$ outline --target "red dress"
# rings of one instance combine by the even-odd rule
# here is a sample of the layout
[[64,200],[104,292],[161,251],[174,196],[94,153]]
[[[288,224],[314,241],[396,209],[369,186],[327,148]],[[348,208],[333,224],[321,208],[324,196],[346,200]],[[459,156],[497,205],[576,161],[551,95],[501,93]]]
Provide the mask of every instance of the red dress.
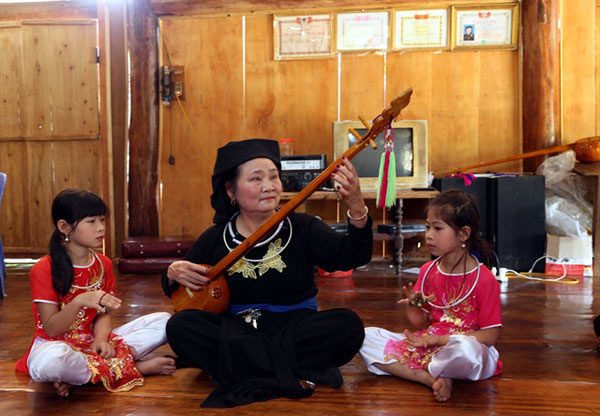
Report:
[[[93,329],[97,311],[93,308],[83,307],[67,332],[57,337],[49,337],[44,330],[38,311],[37,302],[57,304],[61,309],[70,302],[78,295],[87,291],[101,290],[114,293],[115,283],[111,260],[105,256],[94,253],[94,260],[88,268],[75,268],[75,278],[70,290],[64,297],[55,291],[52,284],[51,267],[51,257],[47,255],[35,264],[30,273],[30,279],[33,303],[33,314],[35,322],[35,331],[32,343],[38,337],[52,341],[61,341],[67,343],[72,349],[86,356],[87,364],[92,374],[90,382],[95,383],[102,381],[106,389],[113,392],[129,390],[135,386],[143,384],[143,377],[135,366],[135,361],[129,348],[122,338],[112,333],[109,336],[108,342],[114,347],[116,355],[110,359],[105,359],[91,349],[94,339]],[[16,370],[28,372],[27,361],[31,350],[31,346],[26,354],[17,362]]]

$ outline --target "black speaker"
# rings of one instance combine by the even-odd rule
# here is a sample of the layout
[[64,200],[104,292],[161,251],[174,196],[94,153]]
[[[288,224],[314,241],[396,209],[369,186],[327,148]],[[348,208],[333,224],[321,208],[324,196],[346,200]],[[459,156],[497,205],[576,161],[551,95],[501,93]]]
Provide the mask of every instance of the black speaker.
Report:
[[487,185],[488,187],[487,177],[478,177],[468,186],[465,185],[463,178],[459,177],[445,177],[443,178],[437,178],[433,180],[432,186],[441,192],[451,189],[457,189],[472,195],[476,199],[480,214],[481,219],[480,230],[480,237],[491,243],[490,238],[488,218],[488,200]]
[[[520,176],[514,177],[507,176],[488,178],[488,213],[491,241],[499,258],[500,266],[519,271],[528,271],[538,257],[544,256],[546,239],[545,220],[545,188],[543,176]],[[544,262],[540,261],[536,267],[536,271],[544,271]]]

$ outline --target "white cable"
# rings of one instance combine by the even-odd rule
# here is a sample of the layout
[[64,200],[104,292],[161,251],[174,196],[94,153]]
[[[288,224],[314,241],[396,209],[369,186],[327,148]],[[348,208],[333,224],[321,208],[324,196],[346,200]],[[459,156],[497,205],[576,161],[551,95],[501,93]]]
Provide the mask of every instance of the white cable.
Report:
[[[563,270],[563,274],[559,277],[554,279],[550,279],[538,277],[534,277],[523,274],[511,269],[507,269],[505,273],[511,273],[515,275],[525,279],[532,280],[547,282],[554,282],[559,281],[566,277],[567,271],[565,264],[561,263]],[[539,258],[535,261],[530,269],[527,273],[532,273],[535,266],[541,259],[547,258],[558,261],[560,260],[556,258],[551,256],[544,255]]]

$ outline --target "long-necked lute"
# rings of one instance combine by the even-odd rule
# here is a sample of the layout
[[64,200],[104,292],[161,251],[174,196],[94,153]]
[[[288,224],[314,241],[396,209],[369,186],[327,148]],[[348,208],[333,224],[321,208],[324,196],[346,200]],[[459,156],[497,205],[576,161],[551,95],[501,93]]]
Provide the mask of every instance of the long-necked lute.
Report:
[[586,163],[594,163],[600,161],[600,135],[591,137],[580,139],[570,144],[560,145],[538,150],[507,157],[490,161],[483,162],[446,171],[433,172],[436,177],[467,172],[483,167],[534,157],[563,152],[570,150],[574,150],[578,161]]
[[409,104],[413,89],[408,89],[392,101],[373,122],[371,127],[363,120],[368,130],[361,138],[356,132],[352,132],[359,140],[352,146],[339,158],[331,164],[318,176],[292,199],[283,206],[266,222],[215,265],[211,267],[206,277],[210,280],[210,283],[199,290],[193,290],[181,285],[172,293],[172,300],[175,310],[180,311],[186,309],[198,309],[215,313],[224,313],[228,307],[230,295],[229,288],[224,273],[259,242],[273,229],[307,199],[324,183],[329,179],[331,175],[342,162],[342,157],[350,160],[369,144],[375,146],[374,140],[391,122],[399,116],[401,110]]

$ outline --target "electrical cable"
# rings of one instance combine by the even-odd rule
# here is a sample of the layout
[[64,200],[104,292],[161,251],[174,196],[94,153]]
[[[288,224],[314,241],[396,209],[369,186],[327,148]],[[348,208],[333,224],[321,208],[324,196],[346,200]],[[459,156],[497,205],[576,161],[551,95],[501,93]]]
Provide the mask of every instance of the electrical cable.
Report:
[[[202,142],[199,135],[193,126],[187,112],[180,99],[178,94],[174,92],[173,96],[174,95],[182,111],[184,118],[198,143],[199,146],[203,153],[209,161],[213,161],[210,157],[202,144]],[[159,37],[161,42],[162,42],[167,60],[169,66],[172,66],[169,51],[165,41],[159,32]],[[171,139],[172,141],[172,134]]]
[[[545,255],[540,257],[534,262],[532,266],[528,272],[518,272],[514,270],[510,269],[506,269],[506,277],[511,278],[520,278],[524,279],[544,282],[549,283],[574,284],[578,284],[580,280],[570,278],[566,280],[562,280],[567,277],[567,270],[565,265],[561,263],[562,269],[563,267],[563,272],[561,276],[552,275],[543,273],[537,273],[533,272],[536,265],[542,259],[546,258],[558,261],[555,257]],[[552,278],[546,278],[548,277],[554,277]]]

